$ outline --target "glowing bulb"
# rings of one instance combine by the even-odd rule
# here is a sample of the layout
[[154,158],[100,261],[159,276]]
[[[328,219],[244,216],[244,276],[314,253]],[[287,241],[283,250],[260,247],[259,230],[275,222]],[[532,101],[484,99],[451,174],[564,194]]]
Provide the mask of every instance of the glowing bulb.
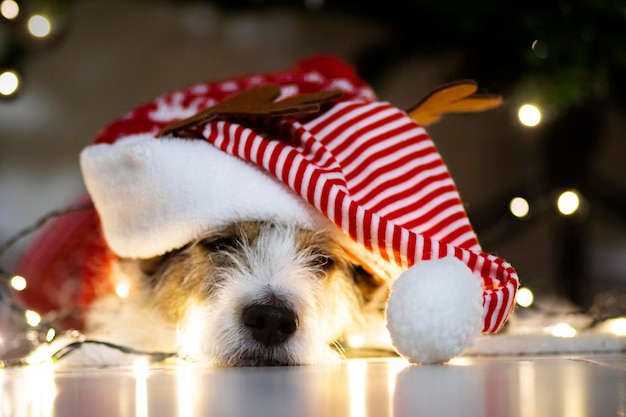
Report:
[[134,360],[133,365],[133,373],[136,379],[144,379],[148,376],[149,362],[146,358],[138,358]]
[[24,314],[27,324],[32,327],[35,327],[39,325],[41,321],[41,317],[37,312],[30,310],[26,310]]
[[522,307],[526,308],[532,305],[534,301],[534,296],[531,290],[527,288],[520,288],[517,293],[516,298],[516,303]]
[[361,335],[351,335],[348,339],[348,345],[353,348],[357,348],[365,346],[364,345],[364,337]]
[[11,287],[17,291],[23,291],[27,286],[27,282],[25,278],[21,276],[17,275],[11,278],[10,283]]
[[626,318],[622,317],[614,319],[608,320],[609,328],[610,332],[618,336],[626,336]]
[[54,328],[51,328],[47,331],[45,339],[47,343],[49,343],[53,341],[56,336],[56,332]]
[[13,0],[4,0],[0,5],[0,14],[5,18],[9,20],[15,19],[18,15],[20,10],[19,9],[19,5]]
[[567,323],[562,322],[557,324],[552,328],[551,333],[553,336],[558,337],[567,338],[574,337],[577,333],[576,329],[575,329]]
[[455,357],[446,362],[448,363],[446,364],[457,366],[468,366],[472,364],[472,360],[466,357]]
[[573,191],[566,191],[561,193],[557,201],[557,207],[560,213],[564,215],[570,215],[574,213],[579,209],[580,203],[580,199],[577,193]]
[[10,70],[6,70],[0,74],[0,94],[7,96],[12,95],[18,89],[20,81],[18,76],[16,72]]
[[49,20],[45,17],[41,15],[33,15],[28,22],[28,28],[30,32],[33,36],[41,38],[46,36],[50,34],[51,30],[51,24]]
[[201,354],[198,348],[203,345],[201,328],[202,329],[206,327],[206,312],[198,305],[194,303],[189,307],[187,320],[185,325],[177,329],[177,345],[179,349],[179,355],[182,357],[197,357]]
[[530,208],[529,204],[527,200],[521,197],[514,197],[510,202],[509,208],[512,214],[516,217],[521,218],[526,217],[529,213]]
[[82,338],[83,340],[84,338],[80,331],[79,331],[75,329],[72,329],[65,333],[70,337],[76,339]]
[[531,127],[537,126],[541,120],[541,111],[537,106],[529,104],[525,104],[520,107],[518,113],[518,117],[521,123],[526,126]]
[[117,296],[121,298],[127,298],[130,292],[130,285],[126,282],[122,282],[118,284],[117,284],[115,289]]
[[[49,345],[40,345],[37,349],[33,350],[25,359],[25,362],[30,365],[39,365],[52,366],[53,362],[51,356],[54,351]],[[44,369],[39,367],[36,369]]]

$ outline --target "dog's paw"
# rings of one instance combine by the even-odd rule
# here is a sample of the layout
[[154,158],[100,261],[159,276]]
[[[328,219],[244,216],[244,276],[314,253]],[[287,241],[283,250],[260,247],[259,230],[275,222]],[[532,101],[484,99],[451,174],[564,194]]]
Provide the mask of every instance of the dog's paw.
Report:
[[115,348],[100,344],[82,344],[65,355],[56,362],[56,369],[82,368],[91,367],[108,367],[131,366],[138,359],[144,357],[141,355],[126,353]]
[[137,359],[147,357],[138,353],[129,353],[129,349],[124,349],[110,343],[85,340],[79,340],[72,338],[61,337],[49,344],[41,345],[33,352],[29,356],[26,361],[30,364],[40,364],[49,361],[55,362],[55,369],[69,369],[99,367],[120,367],[133,365]]

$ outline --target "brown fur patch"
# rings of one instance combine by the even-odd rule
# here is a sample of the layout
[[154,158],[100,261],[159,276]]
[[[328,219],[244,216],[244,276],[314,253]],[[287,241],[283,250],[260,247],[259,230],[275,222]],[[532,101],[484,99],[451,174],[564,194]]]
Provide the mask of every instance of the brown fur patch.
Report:
[[[184,318],[189,304],[209,299],[219,285],[221,275],[216,271],[231,267],[236,263],[246,264],[244,247],[253,247],[260,235],[284,226],[268,221],[238,221],[211,232],[178,250],[142,263],[142,269],[146,275],[151,291],[151,301],[167,320],[174,323]],[[353,266],[344,250],[326,233],[298,228],[295,242],[297,251],[308,260],[310,269],[327,286],[335,279],[353,279],[360,292],[362,303],[369,301],[377,286],[374,280],[362,268]]]

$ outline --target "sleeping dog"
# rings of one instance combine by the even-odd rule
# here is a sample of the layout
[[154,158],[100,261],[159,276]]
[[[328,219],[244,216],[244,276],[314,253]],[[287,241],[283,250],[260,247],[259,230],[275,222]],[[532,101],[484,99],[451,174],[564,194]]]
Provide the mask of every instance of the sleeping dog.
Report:
[[[90,310],[87,325],[90,337],[114,342],[145,350],[174,351],[183,357],[205,361],[217,366],[292,365],[335,362],[343,356],[340,341],[350,331],[355,331],[365,324],[367,314],[381,314],[378,294],[385,291],[362,267],[354,265],[335,237],[338,232],[330,225],[324,230],[308,230],[301,227],[268,220],[240,220],[209,232],[181,248],[152,259],[142,260],[120,260],[117,273],[129,282],[133,289],[128,297],[122,299],[112,296],[99,299]],[[95,362],[107,364],[119,360],[103,354]]]
[[[500,98],[473,97],[477,87],[474,82],[459,82],[436,91],[406,114],[387,103],[373,101],[373,94],[351,69],[336,61],[312,60],[319,69],[300,68],[290,73],[198,86],[163,96],[133,111],[103,130],[93,145],[81,152],[81,170],[104,232],[107,247],[118,256],[107,279],[130,286],[125,298],[110,294],[98,297],[88,308],[86,324],[87,337],[147,351],[168,352],[220,366],[291,365],[332,362],[342,357],[340,339],[363,324],[382,323],[388,283],[414,260],[433,257],[429,247],[418,247],[416,233],[427,233],[430,239],[469,246],[476,240],[463,211],[453,184],[434,146],[420,125],[438,120],[444,111],[479,110],[499,105]],[[116,364],[124,361],[87,344],[71,362],[91,364]]]

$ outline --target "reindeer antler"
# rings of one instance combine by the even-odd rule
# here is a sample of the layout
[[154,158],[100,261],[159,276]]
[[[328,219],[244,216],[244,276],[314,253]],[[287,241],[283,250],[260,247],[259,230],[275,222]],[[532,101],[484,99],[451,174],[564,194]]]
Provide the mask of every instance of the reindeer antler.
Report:
[[417,104],[407,111],[408,115],[414,120],[422,125],[427,125],[439,121],[443,113],[456,112],[483,111],[498,106],[503,102],[501,96],[483,95],[479,95],[475,94],[478,88],[476,82],[469,80],[462,80],[443,85],[429,94]]
[[300,116],[318,112],[323,104],[327,103],[343,94],[342,90],[336,90],[299,95],[279,101],[273,101],[281,95],[280,87],[273,85],[255,87],[241,92],[193,116],[167,125],[156,137],[162,137],[175,134],[179,132],[209,121],[216,118],[236,118],[240,117],[265,118]]

